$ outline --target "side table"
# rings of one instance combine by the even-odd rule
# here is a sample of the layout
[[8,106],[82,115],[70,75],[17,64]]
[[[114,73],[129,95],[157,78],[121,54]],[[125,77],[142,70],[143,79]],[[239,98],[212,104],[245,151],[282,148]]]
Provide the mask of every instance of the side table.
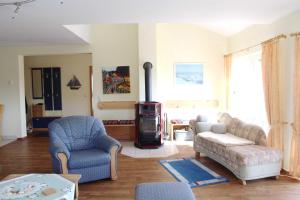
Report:
[[187,129],[189,126],[189,124],[183,123],[181,124],[170,124],[170,140],[173,141],[174,139],[174,131],[180,129],[184,129],[182,128]]

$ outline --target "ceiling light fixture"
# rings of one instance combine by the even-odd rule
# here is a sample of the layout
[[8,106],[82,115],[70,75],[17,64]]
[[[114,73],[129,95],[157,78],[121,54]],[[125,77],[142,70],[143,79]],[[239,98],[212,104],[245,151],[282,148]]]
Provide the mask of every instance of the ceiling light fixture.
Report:
[[15,8],[14,13],[18,13],[18,12],[20,9],[22,5],[30,3],[35,1],[37,0],[23,0],[25,1],[21,1],[6,3],[0,3],[0,6],[16,6],[16,10]]
[[[22,1],[11,2],[5,3],[0,3],[0,6],[14,6],[16,7],[14,11],[14,14],[17,15],[22,6],[25,4],[31,3],[37,1],[35,0],[24,0]],[[60,1],[60,4],[64,4],[64,1]],[[13,16],[12,19],[15,19],[15,16]]]

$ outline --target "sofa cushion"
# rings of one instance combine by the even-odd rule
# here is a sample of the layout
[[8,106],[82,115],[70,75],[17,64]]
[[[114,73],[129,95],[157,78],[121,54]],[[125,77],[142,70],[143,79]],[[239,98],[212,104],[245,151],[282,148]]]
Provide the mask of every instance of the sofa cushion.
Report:
[[281,162],[282,158],[282,154],[281,154],[280,150],[268,147],[257,145],[248,145],[244,146],[235,146],[229,147],[227,148],[228,152],[228,158],[227,156],[228,161],[233,163],[239,166],[253,166],[271,163],[274,163]]
[[72,151],[71,154],[70,158],[68,161],[68,167],[71,169],[87,168],[89,167],[98,166],[109,163],[110,161],[110,154],[106,152],[99,149],[92,149],[88,150]]
[[256,143],[254,144],[265,146],[267,145],[266,136],[266,135],[262,128],[258,126],[252,124],[240,123],[235,133],[236,136],[240,137],[245,138],[254,142]]
[[218,122],[225,124],[227,127],[227,132],[228,132],[235,135],[252,141],[256,143],[254,144],[266,146],[267,144],[266,135],[262,128],[256,125],[250,124],[245,123],[240,120],[236,118],[232,118],[228,113],[221,113],[219,117]]
[[211,132],[201,132],[203,133],[198,133],[198,135],[196,135],[205,139],[223,146],[229,147],[230,146],[238,146],[254,144],[254,142],[246,139],[235,136],[229,133],[223,134],[218,134]]
[[237,132],[239,127],[243,122],[240,120],[236,118],[232,118],[231,122],[230,123],[227,128],[227,131],[232,134],[235,135],[236,135]]
[[179,182],[159,182],[155,183],[142,183],[137,185],[136,188],[135,200],[195,200],[195,197],[190,187],[187,183]]
[[204,149],[217,157],[222,162],[227,163],[233,169],[238,171],[241,166],[252,166],[271,163],[277,163],[281,161],[282,157],[280,150],[258,145],[254,145],[232,146],[225,146],[212,141],[200,136],[200,133],[195,137],[194,148],[195,150],[199,151],[202,149]]
[[212,124],[211,123],[203,122],[195,122],[195,127],[196,133],[207,132],[205,131],[210,131],[211,129]]
[[218,122],[226,125],[227,126],[229,126],[232,120],[232,117],[227,113],[220,113],[218,117],[218,121],[217,119]]
[[208,120],[207,116],[203,115],[197,115],[196,120],[198,122],[207,122]]
[[225,134],[227,130],[227,128],[225,124],[219,123],[217,124],[212,124],[211,129],[212,132],[214,133],[221,134]]

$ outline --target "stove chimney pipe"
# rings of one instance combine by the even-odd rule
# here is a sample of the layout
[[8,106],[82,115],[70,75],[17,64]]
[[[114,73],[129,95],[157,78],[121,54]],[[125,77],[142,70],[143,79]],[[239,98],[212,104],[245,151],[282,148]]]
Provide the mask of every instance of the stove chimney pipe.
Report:
[[145,101],[148,102],[152,101],[152,94],[151,77],[151,70],[153,66],[152,67],[152,63],[148,62],[144,63],[143,67],[145,71]]

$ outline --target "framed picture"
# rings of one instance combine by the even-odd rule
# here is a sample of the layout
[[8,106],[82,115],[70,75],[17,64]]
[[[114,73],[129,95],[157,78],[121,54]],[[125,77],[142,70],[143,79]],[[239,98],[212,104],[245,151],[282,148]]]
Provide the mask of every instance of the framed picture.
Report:
[[115,67],[104,67],[102,70],[103,90],[103,94],[107,94],[126,93],[130,93],[130,73],[129,66],[119,66]]
[[175,67],[174,65],[175,71],[175,84],[178,85],[192,85],[196,86],[199,85],[199,86],[203,84],[203,71],[204,65],[201,63],[175,63]]

